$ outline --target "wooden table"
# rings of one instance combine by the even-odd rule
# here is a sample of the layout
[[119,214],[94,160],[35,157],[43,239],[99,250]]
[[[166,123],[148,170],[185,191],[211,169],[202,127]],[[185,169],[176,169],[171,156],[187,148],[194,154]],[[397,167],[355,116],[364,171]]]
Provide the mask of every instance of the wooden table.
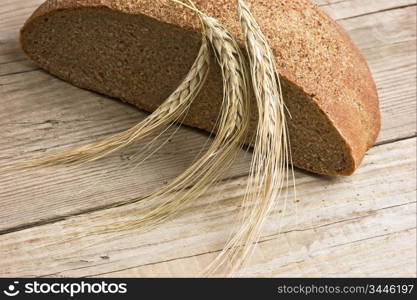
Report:
[[[354,176],[346,178],[327,178],[296,171],[297,200],[287,204],[285,215],[278,206],[269,218],[263,235],[249,266],[242,270],[241,276],[291,276],[312,277],[355,276],[416,276],[416,0],[317,0],[318,4],[347,29],[368,60],[379,89],[383,122],[378,144],[367,154],[363,164]],[[221,184],[170,221],[148,233],[140,233],[134,230],[119,233],[91,234],[91,227],[134,218],[145,206],[129,205],[129,199],[143,197],[164,184],[189,166],[208,138],[205,134],[182,127],[159,152],[136,168],[131,167],[130,155],[141,149],[137,146],[96,163],[84,166],[0,174],[0,276],[77,276],[147,277],[152,276],[196,276],[220,251],[233,227],[245,185],[250,155],[241,155],[233,169]],[[145,114],[132,107],[96,94],[76,88],[41,71],[23,56],[18,46],[18,31],[26,18],[43,0],[0,0],[0,162],[2,166],[38,156],[47,151],[56,150],[102,138],[126,129],[143,118]]]

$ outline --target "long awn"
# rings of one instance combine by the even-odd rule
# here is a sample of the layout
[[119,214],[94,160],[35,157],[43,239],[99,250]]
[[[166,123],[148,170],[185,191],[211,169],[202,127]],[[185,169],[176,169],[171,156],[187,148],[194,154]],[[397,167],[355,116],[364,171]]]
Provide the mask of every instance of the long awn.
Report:
[[207,269],[205,274],[212,275],[221,267],[229,267],[228,274],[233,274],[244,266],[259,239],[264,224],[268,215],[272,208],[279,200],[285,181],[289,176],[291,156],[286,119],[286,110],[282,95],[280,80],[275,63],[274,56],[266,38],[247,5],[243,0],[237,0],[238,11],[250,65],[250,72],[253,90],[257,105],[259,118],[247,189],[244,197],[240,222],[240,227],[236,234],[229,240],[224,249]]
[[214,139],[208,150],[182,174],[164,187],[142,200],[147,201],[159,199],[162,203],[152,207],[150,212],[139,215],[127,222],[117,222],[103,228],[94,228],[93,232],[108,232],[139,228],[147,230],[171,217],[189,203],[199,197],[224,176],[233,163],[245,141],[250,118],[251,79],[253,93],[257,103],[259,117],[249,178],[246,192],[243,200],[240,229],[228,242],[223,250],[208,268],[204,274],[213,274],[224,264],[230,265],[230,275],[245,264],[259,238],[265,220],[273,206],[280,198],[285,179],[289,177],[289,164],[291,157],[284,102],[282,96],[281,86],[272,51],[258,24],[243,0],[237,0],[237,5],[249,60],[249,68],[237,42],[224,26],[215,19],[206,15],[197,9],[191,0],[189,5],[177,0],[170,0],[191,9],[197,13],[203,26],[202,45],[195,61],[185,79],[170,97],[153,113],[137,125],[115,136],[55,155],[35,160],[21,166],[25,168],[87,162],[99,159],[133,143],[152,135],[179,118],[186,112],[202,88],[209,71],[210,44],[221,70],[223,81],[223,100]]
[[[114,224],[107,228],[97,229],[102,232],[125,230],[135,228],[140,228],[147,230],[171,217],[191,201],[196,199],[206,192],[210,187],[223,177],[234,161],[245,140],[250,118],[248,72],[244,57],[236,41],[224,27],[218,21],[199,12],[201,20],[205,29],[205,36],[212,46],[223,76],[223,100],[216,134],[208,151],[183,173],[166,186],[143,200],[147,201],[159,199],[164,201],[148,213],[137,217],[134,221]],[[198,11],[197,9],[190,6],[193,10]]]
[[35,159],[12,167],[12,169],[22,169],[35,168],[68,164],[80,164],[95,161],[132,144],[140,141],[159,132],[165,127],[180,118],[188,109],[197,96],[204,85],[209,72],[210,58],[210,49],[207,40],[203,34],[201,46],[198,54],[193,64],[188,73],[182,82],[176,89],[156,110],[141,122],[129,129],[123,132],[99,141],[68,150],[61,153]]

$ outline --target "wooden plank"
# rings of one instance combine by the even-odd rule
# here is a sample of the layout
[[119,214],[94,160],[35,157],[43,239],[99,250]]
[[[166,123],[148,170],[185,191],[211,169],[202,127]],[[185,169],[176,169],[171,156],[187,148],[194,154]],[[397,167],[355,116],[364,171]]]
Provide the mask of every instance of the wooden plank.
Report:
[[[387,12],[386,9],[392,8],[392,1],[379,1],[377,7],[385,12],[368,16],[341,21],[342,26],[346,28],[352,37],[363,51],[372,70],[381,96],[381,106],[383,114],[383,129],[379,141],[393,140],[398,139],[397,135],[410,136],[416,133],[415,121],[416,117],[415,94],[416,60],[415,7],[410,7]],[[3,64],[0,70],[0,75],[31,70],[33,66],[21,57],[22,56],[13,57],[14,61]],[[372,6],[368,4],[364,7],[355,2],[337,1],[330,4],[336,5],[340,11],[355,11],[359,14],[367,11]],[[399,1],[394,7],[401,7],[411,3]],[[14,53],[20,53],[14,45]],[[341,3],[346,7],[340,8]],[[27,76],[34,76],[32,73]],[[4,43],[9,45],[14,43]]]
[[[374,147],[370,152],[365,164],[354,176],[344,179],[305,176],[297,174],[297,201],[287,202],[287,209],[283,213],[283,203],[276,206],[266,224],[261,243],[252,263],[241,274],[245,276],[392,276],[415,276],[416,248],[415,241],[416,215],[416,138]],[[234,224],[241,200],[245,178],[237,178],[219,187],[194,203],[171,222],[166,223],[147,233],[132,231],[103,234],[93,234],[92,226],[109,226],[117,222],[134,218],[135,213],[143,212],[147,204],[128,205],[71,217],[65,220],[0,236],[0,251],[3,255],[0,264],[0,276],[96,276],[105,275],[134,276],[193,276],[203,269],[215,253],[220,250]]]
[[[8,164],[17,159],[27,159],[51,149],[57,150],[70,145],[80,144],[122,131],[143,118],[144,114],[131,107],[95,94],[75,88],[40,71],[23,73],[30,64],[20,59],[17,48],[12,51],[6,47],[17,42],[15,32],[38,1],[21,1],[17,3],[9,0],[1,3],[0,28],[0,62],[0,73],[13,71],[19,73],[0,77],[0,91],[2,106],[0,113],[0,126],[4,129],[0,134],[0,154],[1,164]],[[127,159],[137,148],[98,163],[80,168],[49,170],[40,173],[30,172],[23,174],[0,174],[0,205],[6,209],[0,212],[0,231],[11,230],[15,228],[80,213],[148,194],[179,173],[192,162],[206,140],[206,135],[187,129],[180,129],[175,138],[154,157],[135,170],[127,169]],[[342,21],[343,25],[361,46],[372,68],[380,91],[383,128],[379,143],[415,135],[415,77],[416,72],[415,49],[415,12],[413,6]],[[229,175],[238,176],[246,174],[250,158],[243,156]],[[13,7],[17,7],[15,17],[8,13]],[[13,58],[18,61],[3,64]],[[74,196],[74,186],[77,192]]]
[[340,21],[341,24],[358,44],[366,59],[371,69],[378,88],[382,118],[382,127],[378,142],[382,143],[386,141],[393,140],[406,136],[416,135],[416,86],[415,82],[417,65],[416,60],[416,8],[413,6],[384,12]]
[[27,1],[17,0],[2,0],[0,3],[0,76],[12,73],[25,72],[36,69],[38,68],[30,63],[23,54],[20,49],[19,42],[18,43],[19,30],[25,21],[36,8],[44,1],[42,0],[33,0]]
[[[322,229],[310,230],[300,233],[288,234],[260,243],[254,254],[251,266],[242,271],[239,275],[243,277],[367,277],[416,277],[415,262],[416,264],[415,247],[409,242],[416,239],[416,229],[406,229],[401,231],[369,237],[363,237],[359,234],[353,235],[351,231],[361,227],[365,221],[360,224],[344,223],[335,225],[326,229],[334,235],[339,234],[345,239],[353,240],[346,243],[342,240],[341,244],[321,245],[328,241],[320,240],[312,243],[314,247],[302,242],[293,242],[294,239],[299,240],[303,238],[310,243],[309,236],[318,234],[329,235],[330,233]],[[129,268],[120,271],[100,274],[93,277],[110,277],[114,278],[139,277],[183,277],[192,276],[201,272],[202,266],[206,265],[212,261],[218,252],[214,252],[158,263]],[[385,224],[381,222],[372,225],[380,226]],[[383,262],[389,256],[389,263]],[[347,229],[350,233],[348,236],[345,232]],[[390,222],[389,218],[384,222]]]
[[[27,223],[42,222],[47,218],[53,219],[120,202],[139,196],[144,196],[159,188],[186,169],[199,153],[210,145],[207,134],[183,127],[177,134],[170,138],[177,128],[175,127],[161,137],[161,141],[170,141],[153,156],[134,169],[134,162],[130,160],[131,155],[144,148],[150,140],[99,162],[80,167],[51,169],[0,174],[0,202],[3,208],[0,212],[0,230],[6,230]],[[131,126],[146,115],[131,106],[121,104],[64,83],[43,72],[39,72],[35,76],[25,77],[24,73],[3,78],[0,88],[7,97],[6,109],[0,111],[1,126],[3,130],[0,145],[0,158],[3,164],[13,161],[16,157],[20,159],[28,159],[39,155],[47,149],[59,150],[72,144],[82,144],[89,140],[102,138],[111,133],[116,133]],[[229,171],[229,176],[240,176],[247,173],[250,157],[242,151],[235,166]],[[20,127],[19,134],[15,133],[16,127]]]
[[314,0],[317,4],[336,20],[352,18],[362,15],[369,14],[375,14],[373,13],[404,7],[414,5],[416,4],[415,0],[369,0],[365,1],[361,0]]
[[[415,81],[416,73],[416,36],[415,32],[416,22],[415,6],[411,6],[415,2],[402,0],[398,2],[374,0],[365,3],[356,1],[318,1],[320,5],[327,9],[331,8],[330,14],[336,18],[341,18],[334,11],[349,12],[350,16],[361,15],[365,16],[348,20],[343,20],[339,22],[345,27],[364,53],[373,72],[381,97],[381,107],[383,115],[382,132],[379,138],[379,142],[398,139],[402,137],[415,135],[416,129],[416,103],[415,99],[416,89]],[[0,48],[0,58],[2,53],[5,57],[0,69],[0,76],[12,73],[34,70],[34,66],[27,62],[21,55],[17,45],[17,30],[24,20],[23,16],[28,13],[40,0],[28,3],[29,9],[24,6],[16,11],[20,12],[16,17],[5,14],[7,18],[3,18],[4,31],[8,34],[12,33],[12,37],[2,42],[6,47],[12,47],[13,51]],[[6,1],[4,11],[8,12],[14,2]],[[371,10],[383,12],[370,15]],[[406,9],[387,10],[399,7],[406,7]],[[27,76],[35,76],[33,73]],[[20,18],[19,22],[15,21]]]

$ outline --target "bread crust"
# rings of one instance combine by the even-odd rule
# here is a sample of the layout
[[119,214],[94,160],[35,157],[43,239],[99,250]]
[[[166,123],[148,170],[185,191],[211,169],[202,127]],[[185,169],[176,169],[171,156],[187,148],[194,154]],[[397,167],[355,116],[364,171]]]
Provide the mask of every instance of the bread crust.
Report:
[[[268,39],[272,48],[280,74],[297,86],[312,99],[337,130],[345,142],[348,156],[352,158],[350,166],[338,173],[329,173],[326,175],[350,175],[359,166],[366,152],[375,142],[380,129],[380,117],[377,90],[366,61],[343,28],[308,0],[271,1],[267,0],[246,0]],[[198,20],[194,14],[169,0],[89,0],[85,1],[69,0],[48,0],[37,9],[22,28],[22,32],[36,19],[59,10],[99,7],[103,7],[129,14],[144,14],[161,22],[174,25],[196,33],[201,31]],[[243,47],[243,42],[234,0],[194,0],[197,7],[209,15],[219,19],[237,39]]]

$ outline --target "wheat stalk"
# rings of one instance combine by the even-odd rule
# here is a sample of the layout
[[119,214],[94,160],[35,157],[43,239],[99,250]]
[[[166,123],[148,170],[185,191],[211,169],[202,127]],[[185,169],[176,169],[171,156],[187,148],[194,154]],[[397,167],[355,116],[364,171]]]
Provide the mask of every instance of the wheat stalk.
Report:
[[172,94],[151,114],[138,124],[131,128],[123,132],[100,141],[95,142],[72,149],[59,154],[38,158],[12,167],[12,169],[20,169],[33,168],[66,164],[78,164],[95,161],[104,157],[133,143],[138,142],[154,134],[172,122],[177,120],[180,116],[184,114],[198,95],[204,84],[209,73],[210,55],[210,51],[207,40],[203,35],[202,43],[198,54],[193,64],[188,73],[182,82]]
[[[208,151],[183,173],[166,186],[143,200],[148,201],[160,199],[163,203],[152,207],[149,213],[140,215],[133,221],[116,223],[106,227],[94,228],[92,232],[97,233],[134,229],[147,230],[173,216],[187,204],[199,197],[221,178],[233,163],[245,139],[250,118],[250,93],[249,72],[238,44],[222,24],[199,11],[190,0],[188,6],[178,0],[171,0],[197,12],[203,25],[203,41],[199,54],[185,79],[172,95],[155,111],[142,122],[128,130],[112,137],[53,156],[34,160],[23,167],[33,167],[94,161],[153,134],[185,113],[202,88],[209,70],[209,44],[211,44],[220,67],[223,80],[223,100],[217,125],[217,133]],[[220,267],[226,264],[230,265],[231,275],[245,264],[259,238],[264,222],[276,200],[280,197],[283,186],[288,175],[288,164],[291,159],[284,104],[279,80],[271,49],[259,26],[243,0],[237,0],[240,19],[250,63],[250,72],[254,94],[257,101],[259,117],[257,132],[247,189],[243,201],[240,229],[228,242],[221,253],[206,270],[205,275],[213,274]],[[136,199],[131,202],[136,202],[142,199]]]
[[234,236],[229,241],[223,250],[206,270],[206,275],[212,275],[221,267],[229,267],[228,274],[232,274],[244,266],[259,239],[263,225],[269,213],[280,197],[285,180],[289,178],[288,173],[291,156],[286,122],[285,109],[278,72],[277,72],[273,54],[268,42],[248,7],[243,0],[237,0],[239,15],[250,64],[250,71],[254,95],[257,102],[259,118],[250,174],[246,193],[244,197],[240,228]]
[[133,221],[114,224],[106,228],[99,228],[95,233],[107,232],[141,228],[143,230],[147,230],[171,217],[191,201],[196,199],[204,193],[217,181],[224,175],[233,163],[237,154],[245,139],[250,118],[249,99],[249,84],[247,76],[248,72],[245,60],[236,41],[217,20],[200,13],[201,19],[204,25],[206,36],[213,48],[222,73],[223,81],[224,96],[216,133],[212,143],[207,152],[182,174],[166,186],[143,200],[148,201],[160,198],[163,202],[148,213],[137,218]]

